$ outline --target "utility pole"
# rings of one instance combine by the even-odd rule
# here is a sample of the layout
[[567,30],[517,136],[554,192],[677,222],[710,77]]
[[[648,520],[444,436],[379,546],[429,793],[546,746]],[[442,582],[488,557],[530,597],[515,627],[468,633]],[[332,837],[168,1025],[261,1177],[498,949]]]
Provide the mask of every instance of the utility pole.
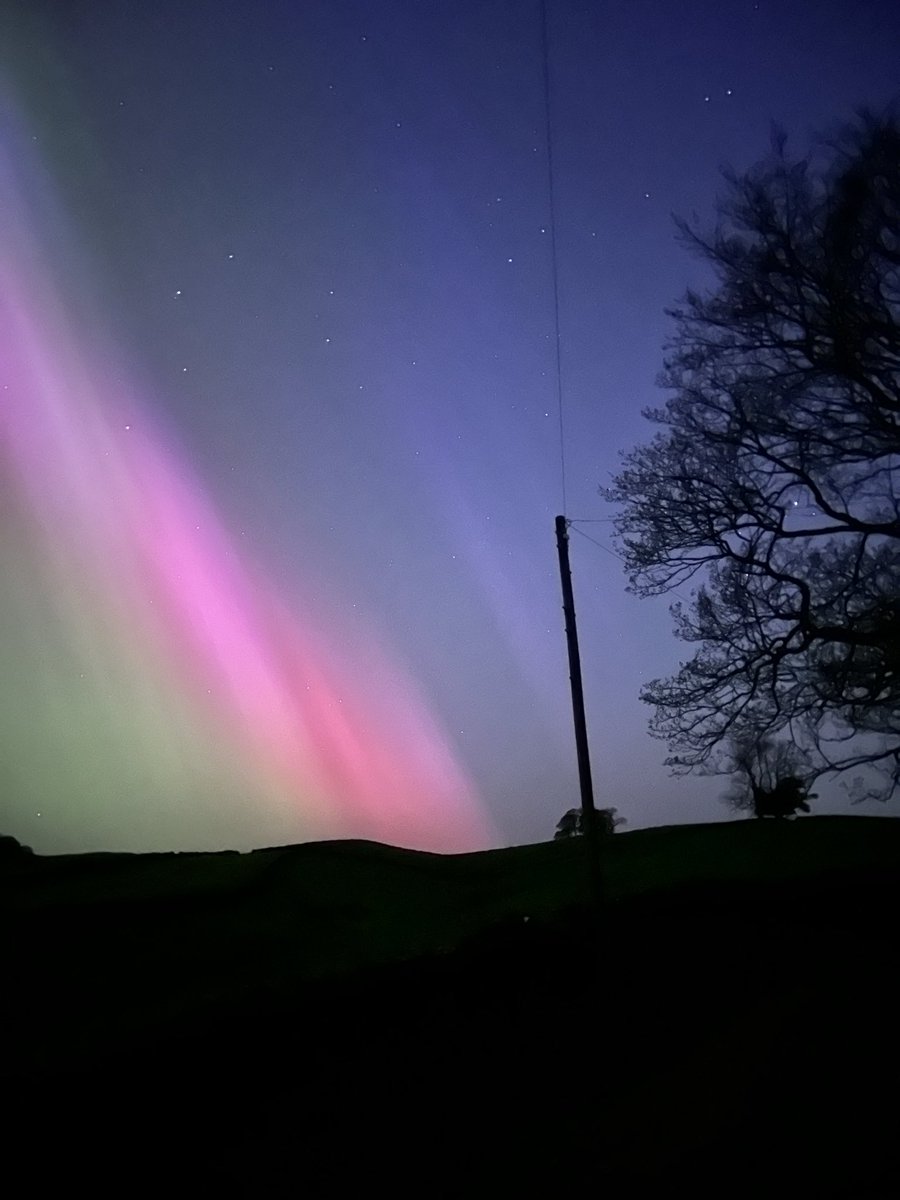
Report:
[[588,858],[592,893],[595,904],[599,907],[603,892],[599,853],[600,845],[600,832],[594,803],[585,714],[581,668],[568,547],[567,520],[562,514],[555,518],[556,536],[561,579],[577,754],[582,814],[582,826]]

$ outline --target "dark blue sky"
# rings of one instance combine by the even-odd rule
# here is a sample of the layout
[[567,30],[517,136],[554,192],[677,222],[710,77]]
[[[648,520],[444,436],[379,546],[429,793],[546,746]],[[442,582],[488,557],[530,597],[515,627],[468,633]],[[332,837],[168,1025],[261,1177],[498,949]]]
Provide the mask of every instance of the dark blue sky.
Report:
[[[106,339],[120,349],[226,525],[283,596],[339,637],[363,626],[414,686],[482,800],[501,843],[541,840],[578,797],[553,520],[562,507],[540,5],[520,0],[417,2],[174,0],[3,4],[9,94],[58,195]],[[628,597],[597,489],[616,469],[618,453],[649,436],[640,409],[664,399],[655,384],[668,324],[664,312],[704,271],[676,241],[672,213],[712,220],[723,163],[742,169],[766,153],[772,120],[782,123],[798,151],[866,104],[880,107],[898,95],[898,8],[888,0],[548,2],[559,282],[566,510],[599,545],[573,533],[571,545],[597,803],[616,806],[632,826],[724,817],[721,781],[673,781],[661,763],[666,750],[647,736],[641,681],[669,672],[688,651],[673,639],[666,603]],[[65,840],[41,832],[24,802],[10,824],[37,845],[79,847],[71,819]],[[181,825],[163,820],[162,841],[184,841]],[[84,848],[105,841],[85,816]],[[229,840],[221,817],[211,844]]]

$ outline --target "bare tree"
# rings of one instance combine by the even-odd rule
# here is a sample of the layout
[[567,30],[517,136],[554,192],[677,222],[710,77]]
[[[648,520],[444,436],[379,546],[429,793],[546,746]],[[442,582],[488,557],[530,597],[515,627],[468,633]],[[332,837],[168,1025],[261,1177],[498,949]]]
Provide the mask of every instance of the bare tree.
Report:
[[705,294],[689,291],[678,310],[660,384],[674,393],[664,406],[644,414],[659,428],[654,440],[624,456],[622,469],[606,495],[620,506],[617,529],[633,592],[653,596],[695,584],[691,599],[672,608],[677,634],[697,649],[675,676],[649,682],[641,697],[655,708],[650,731],[668,742],[676,772],[704,769],[729,735],[764,737],[782,732],[818,754],[819,765],[837,772],[864,764],[882,769],[882,797],[900,783],[900,126],[895,118],[866,115],[824,148],[828,162],[816,168],[812,157],[794,162],[777,133],[768,159],[744,175],[729,173],[718,227],[707,237],[682,224],[684,240],[715,269],[717,284]]
[[817,796],[809,790],[818,772],[811,766],[808,756],[792,742],[770,737],[755,738],[752,734],[732,735],[719,765],[719,771],[730,771],[733,782],[723,798],[736,810],[752,812],[756,817],[786,817],[810,810],[809,801]]

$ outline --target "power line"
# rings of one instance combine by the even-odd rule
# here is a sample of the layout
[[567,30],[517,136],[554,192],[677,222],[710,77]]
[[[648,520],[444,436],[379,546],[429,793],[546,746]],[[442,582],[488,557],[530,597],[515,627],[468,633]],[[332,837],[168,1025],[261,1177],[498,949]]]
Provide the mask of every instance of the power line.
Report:
[[546,0],[541,0],[543,73],[544,81],[545,117],[550,220],[549,218],[555,327],[556,367],[562,499],[562,512],[566,511],[567,504],[565,443],[562,386],[557,247],[556,237],[555,201],[552,144],[551,101],[548,22]]
[[[583,531],[577,528],[574,521],[569,521],[568,524],[574,531],[608,554],[627,564],[627,560],[615,551]],[[688,595],[677,586],[667,589],[667,591],[674,592],[690,602],[693,602],[693,597]]]
[[573,521],[569,521],[568,524],[574,531],[610,555],[622,562],[626,561],[624,557],[580,529],[578,529]]

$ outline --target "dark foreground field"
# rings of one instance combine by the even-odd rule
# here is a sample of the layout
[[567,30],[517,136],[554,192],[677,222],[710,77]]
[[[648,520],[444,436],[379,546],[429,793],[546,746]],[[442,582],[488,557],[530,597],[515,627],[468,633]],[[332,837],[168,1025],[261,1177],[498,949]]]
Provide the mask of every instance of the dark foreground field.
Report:
[[251,1196],[371,1193],[441,1195],[669,1195],[860,1197],[900,1195],[897,1117],[900,1046],[897,1006],[900,821],[829,817],[657,829],[614,835],[604,850],[605,899],[596,921],[587,907],[580,840],[445,858],[349,841],[222,855],[96,855],[10,859],[0,874],[4,930],[4,1137],[9,1178],[126,1195],[204,1191]]

